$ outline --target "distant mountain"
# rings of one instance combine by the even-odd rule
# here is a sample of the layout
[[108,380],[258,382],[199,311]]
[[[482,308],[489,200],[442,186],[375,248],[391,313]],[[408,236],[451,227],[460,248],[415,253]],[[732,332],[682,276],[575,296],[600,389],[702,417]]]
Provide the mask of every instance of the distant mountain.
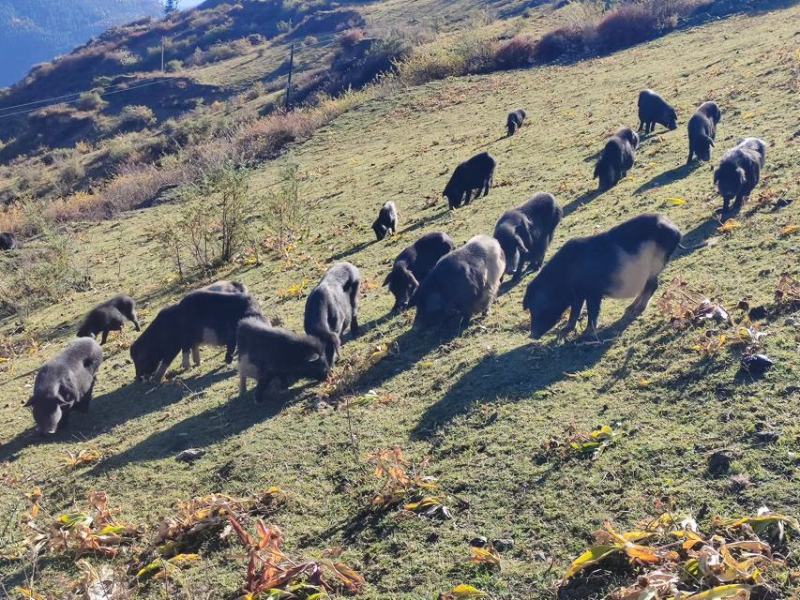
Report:
[[34,64],[52,59],[58,55],[69,51],[112,26],[149,16],[159,15],[162,9],[160,0],[0,0],[0,56],[4,57],[0,63],[0,87],[11,85],[23,77]]

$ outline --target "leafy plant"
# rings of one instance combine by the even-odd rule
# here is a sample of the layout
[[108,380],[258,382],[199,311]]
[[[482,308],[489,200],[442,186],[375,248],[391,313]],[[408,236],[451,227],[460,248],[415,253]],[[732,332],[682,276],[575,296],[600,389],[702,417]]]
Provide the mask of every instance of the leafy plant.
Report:
[[270,234],[267,241],[268,245],[281,255],[286,256],[293,245],[307,234],[307,228],[306,213],[300,199],[300,191],[297,164],[288,163],[282,168],[280,180],[276,188],[266,192],[258,203],[263,209],[267,228]]
[[583,432],[576,429],[574,425],[570,425],[562,438],[552,438],[542,445],[542,451],[544,456],[554,455],[564,459],[574,456],[596,458],[608,447],[615,443],[616,439],[620,437],[621,433],[616,431],[609,425],[603,425],[590,432]]
[[148,233],[158,242],[162,256],[172,262],[180,279],[184,281],[190,272],[208,273],[214,268],[235,259],[248,243],[255,248],[254,233],[249,223],[254,209],[249,192],[249,176],[247,172],[227,165],[184,191],[184,206],[173,219],[167,219],[151,226]]

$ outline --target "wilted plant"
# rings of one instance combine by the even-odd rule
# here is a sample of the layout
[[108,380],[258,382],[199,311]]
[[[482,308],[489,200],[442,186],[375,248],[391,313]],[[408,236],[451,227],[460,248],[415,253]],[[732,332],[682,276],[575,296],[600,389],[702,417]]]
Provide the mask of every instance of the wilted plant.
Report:
[[242,526],[237,519],[232,516],[227,519],[248,553],[248,562],[247,573],[240,600],[253,600],[259,598],[296,598],[300,600],[310,600],[324,597],[329,593],[337,591],[356,594],[360,592],[365,582],[361,575],[343,563],[330,559],[312,560],[294,559],[282,550],[283,535],[277,527],[266,525],[261,519],[257,520],[255,537],[248,533]]
[[766,540],[773,539],[782,544],[786,527],[800,534],[800,525],[796,519],[771,513],[764,507],[757,516],[728,520],[717,518],[713,519],[707,532],[700,531],[694,519],[667,514],[642,523],[632,531],[619,533],[607,522],[595,535],[595,544],[574,560],[565,575],[561,585],[613,557],[623,557],[631,564],[645,570],[638,574],[636,584],[618,589],[610,597],[617,600],[628,600],[644,598],[656,600],[679,597],[690,599],[728,598],[742,600],[749,600],[754,585],[765,583],[772,570],[779,576],[784,563],[773,556],[773,548]]
[[423,475],[422,472],[428,464],[426,459],[416,465],[407,461],[399,447],[381,449],[371,453],[366,460],[374,466],[374,476],[382,481],[381,488],[371,501],[372,507],[377,510],[388,510],[402,503],[404,510],[431,517],[451,518],[450,509],[444,504],[446,497],[441,494],[435,495],[439,488],[435,478]]
[[706,321],[714,321],[723,323],[729,321],[729,314],[721,305],[710,300],[702,293],[693,289],[684,281],[679,278],[675,278],[671,281],[663,295],[657,302],[657,306],[662,315],[666,317],[672,326],[679,331]]
[[579,457],[590,457],[595,460],[605,449],[613,444],[623,434],[613,429],[610,425],[604,425],[588,432],[580,431],[573,425],[569,425],[562,437],[554,437],[546,441],[541,448],[541,456],[545,458],[552,456],[556,456],[562,459],[568,459],[574,456]]
[[64,461],[66,466],[73,469],[81,466],[85,466],[96,462],[102,458],[102,452],[98,449],[93,447],[91,448],[86,448],[76,452],[67,451]]
[[776,287],[775,294],[775,303],[779,305],[793,305],[800,302],[800,281],[799,281],[787,273],[783,273]]
[[41,491],[37,488],[29,497],[33,506],[22,524],[28,533],[26,540],[35,554],[43,552],[59,555],[69,555],[76,559],[88,554],[113,557],[138,536],[139,532],[136,527],[115,520],[108,506],[108,495],[101,491],[91,491],[88,496],[88,506],[84,511],[66,513],[45,520],[40,504]]
[[178,503],[176,514],[163,520],[158,527],[158,533],[154,541],[156,553],[161,557],[169,557],[184,552],[196,550],[203,541],[220,534],[227,524],[228,517],[233,516],[240,518],[248,513],[267,514],[285,502],[285,496],[280,488],[273,487],[265,490],[257,497],[235,498],[222,494],[213,494]]

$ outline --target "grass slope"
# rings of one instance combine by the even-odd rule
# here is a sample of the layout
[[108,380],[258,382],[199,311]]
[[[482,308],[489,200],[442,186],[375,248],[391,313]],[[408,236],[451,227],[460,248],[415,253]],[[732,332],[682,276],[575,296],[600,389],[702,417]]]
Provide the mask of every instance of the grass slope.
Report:
[[[29,413],[21,408],[37,366],[62,348],[86,308],[120,288],[140,299],[144,323],[178,294],[143,230],[172,208],[166,205],[81,229],[81,261],[91,268],[95,288],[31,316],[27,331],[42,342],[34,354],[0,366],[1,457],[26,485],[41,484],[50,511],[65,509],[92,489],[106,490],[125,519],[153,527],[178,501],[213,491],[240,494],[276,484],[289,492],[290,502],[272,520],[284,530],[288,547],[312,555],[339,544],[369,582],[365,598],[427,598],[465,581],[503,598],[552,598],[558,578],[605,518],[626,526],[655,511],[654,502],[668,498],[681,511],[735,516],[765,505],[778,512],[798,510],[797,327],[781,318],[764,324],[767,351],[778,364],[765,380],[753,384],[737,377],[738,359],[734,350],[706,359],[691,348],[704,331],[673,332],[654,306],[618,336],[598,345],[528,340],[521,285],[501,297],[490,315],[450,341],[410,332],[406,316],[386,319],[392,298],[379,286],[394,255],[423,232],[445,230],[460,243],[479,232],[490,232],[499,214],[539,190],[552,191],[567,211],[551,252],[571,237],[597,232],[643,211],[660,211],[676,221],[690,249],[707,240],[707,247],[682,252],[667,268],[662,284],[678,276],[731,309],[744,297],[754,305],[770,303],[780,272],[798,273],[798,238],[778,236],[782,226],[800,222],[800,206],[743,214],[741,228],[722,236],[710,215],[721,203],[713,191],[711,165],[683,166],[687,150],[685,124],[696,105],[713,98],[723,107],[715,160],[741,137],[755,134],[771,142],[764,179],[747,208],[764,192],[796,199],[798,57],[796,29],[800,8],[738,17],[675,34],[610,57],[569,66],[449,80],[393,93],[340,117],[287,157],[299,165],[312,235],[289,261],[271,259],[262,266],[224,274],[243,280],[262,302],[266,314],[300,330],[304,298],[280,301],[276,292],[305,280],[312,287],[331,260],[344,259],[358,265],[367,284],[361,311],[364,336],[345,345],[343,365],[360,363],[382,342],[396,351],[356,379],[356,396],[376,388],[388,401],[339,410],[316,407],[314,386],[299,386],[281,403],[255,408],[251,397],[238,400],[236,378],[222,364],[222,356],[206,350],[204,365],[159,388],[134,384],[126,350],[132,331],[109,343],[91,414],[75,416],[70,431],[46,443],[34,443]],[[439,478],[444,490],[467,501],[446,523],[396,517],[365,518],[363,513],[378,485],[364,459],[370,451],[395,445],[415,459],[431,457],[427,473]],[[592,157],[616,126],[635,123],[637,91],[650,85],[675,102],[683,127],[645,139],[630,175],[614,190],[592,199]],[[449,214],[439,194],[454,164],[481,150],[489,150],[498,160],[494,191],[469,207]],[[629,433],[594,461],[535,461],[543,441],[561,437],[570,424],[585,429],[608,422]],[[245,567],[240,550],[222,548],[185,573],[188,597],[222,597],[242,583]],[[468,541],[474,534],[515,539],[499,574],[488,574],[467,565]],[[375,244],[368,224],[386,199],[396,200],[403,218],[400,235]],[[732,473],[746,474],[755,485],[734,493],[728,479],[706,475],[707,455],[721,448],[733,453]],[[108,455],[101,464],[70,472],[60,465],[61,452],[96,445]],[[12,519],[26,504],[17,489],[0,494],[0,511],[11,519],[2,546],[19,537]],[[55,590],[74,569],[69,563],[41,561],[41,588]],[[512,139],[501,139],[506,112],[520,105],[528,111],[530,124]],[[0,563],[2,578],[14,585],[30,573],[31,565],[21,561]],[[750,435],[758,421],[782,433],[777,444],[758,446]],[[175,453],[187,447],[202,447],[208,453],[191,467],[175,462]],[[600,325],[610,325],[621,315],[626,303],[607,301]],[[255,188],[275,182],[279,166],[271,163],[256,175]],[[573,598],[601,597],[601,590],[574,590]],[[159,596],[159,589],[144,589],[140,596]],[[687,200],[681,207],[667,203],[678,196]]]

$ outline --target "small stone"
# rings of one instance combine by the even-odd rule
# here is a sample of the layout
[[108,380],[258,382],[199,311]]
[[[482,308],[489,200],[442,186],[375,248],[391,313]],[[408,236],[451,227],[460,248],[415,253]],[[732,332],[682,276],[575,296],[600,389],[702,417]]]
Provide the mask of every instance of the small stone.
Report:
[[788,206],[793,203],[793,199],[787,198],[780,198],[775,202],[773,206],[773,210],[779,210]]
[[754,354],[750,355],[744,355],[741,360],[741,368],[755,377],[763,375],[774,365],[773,361],[763,354]]
[[730,477],[730,487],[733,492],[740,492],[752,486],[753,484],[748,475],[744,474],[738,474]]
[[708,472],[713,476],[719,476],[727,473],[730,469],[732,458],[726,451],[717,451],[710,455],[708,462]]
[[503,538],[499,539],[496,539],[491,542],[493,546],[497,551],[502,552],[512,549],[514,546],[514,540],[510,538]]
[[488,543],[488,539],[483,536],[477,536],[470,540],[469,544],[473,547],[484,548]]
[[180,462],[185,462],[190,463],[195,461],[202,457],[205,453],[203,449],[191,448],[182,451],[176,456],[176,460]]

